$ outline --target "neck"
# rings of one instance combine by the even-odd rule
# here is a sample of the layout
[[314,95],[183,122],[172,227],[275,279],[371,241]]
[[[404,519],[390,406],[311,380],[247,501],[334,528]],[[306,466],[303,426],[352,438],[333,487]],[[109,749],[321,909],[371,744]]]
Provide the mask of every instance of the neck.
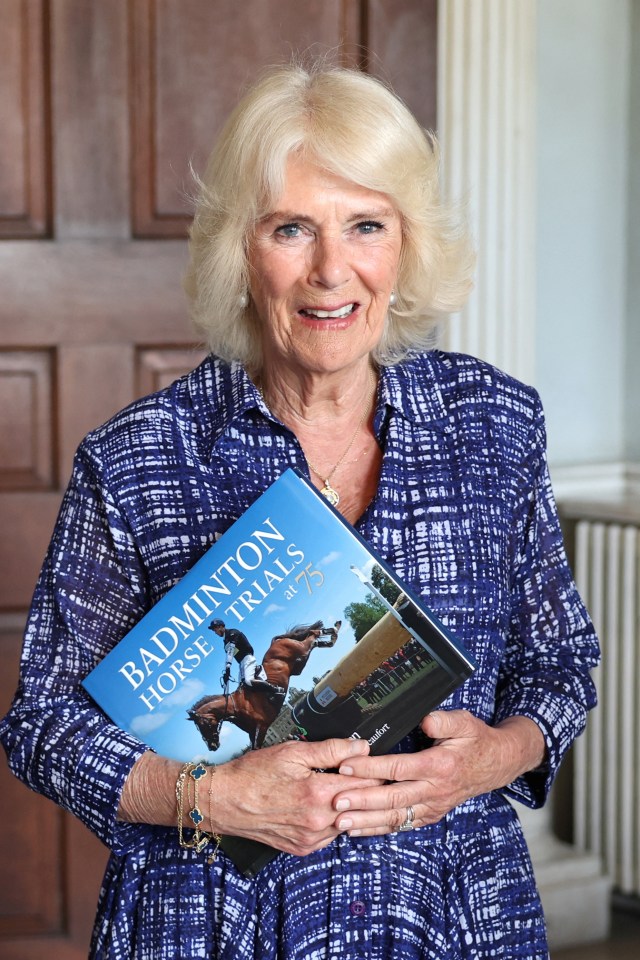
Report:
[[377,378],[374,368],[367,362],[345,377],[310,376],[303,379],[269,374],[265,371],[256,381],[268,406],[276,416],[296,433],[301,429],[323,427],[333,431],[347,429],[351,423],[355,424],[360,418],[364,405],[370,407],[374,398]]
[[[335,506],[339,504],[350,520],[358,516],[364,503],[364,493],[370,500],[379,469],[380,452],[375,440],[372,421],[376,388],[376,375],[368,363],[363,372],[366,379],[347,384],[342,392],[330,389],[323,383],[302,396],[298,392],[275,387],[272,380],[268,388],[270,393],[260,384],[265,401],[270,408],[296,435],[305,455],[312,480],[324,496]],[[354,479],[362,494],[354,495]],[[343,503],[343,492],[347,489],[347,504]],[[368,477],[367,490],[362,484]]]

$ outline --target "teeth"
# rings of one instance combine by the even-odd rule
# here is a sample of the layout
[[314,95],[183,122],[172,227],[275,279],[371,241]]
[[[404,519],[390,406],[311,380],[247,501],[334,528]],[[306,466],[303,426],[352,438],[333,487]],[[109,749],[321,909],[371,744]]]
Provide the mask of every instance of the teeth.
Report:
[[355,304],[352,303],[333,311],[329,311],[305,309],[304,312],[309,315],[317,317],[318,319],[337,318],[343,318],[349,315],[355,308]]

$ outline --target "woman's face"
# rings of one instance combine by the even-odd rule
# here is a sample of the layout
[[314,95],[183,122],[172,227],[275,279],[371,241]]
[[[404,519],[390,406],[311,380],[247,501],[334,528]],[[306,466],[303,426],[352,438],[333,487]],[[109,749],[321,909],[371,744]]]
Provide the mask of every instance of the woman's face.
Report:
[[275,364],[301,374],[328,374],[351,370],[366,358],[379,341],[386,321],[389,297],[396,281],[402,242],[401,217],[386,194],[371,191],[332,174],[299,157],[289,159],[283,194],[266,217],[258,222],[249,243],[250,292],[261,323],[265,367],[272,372]]

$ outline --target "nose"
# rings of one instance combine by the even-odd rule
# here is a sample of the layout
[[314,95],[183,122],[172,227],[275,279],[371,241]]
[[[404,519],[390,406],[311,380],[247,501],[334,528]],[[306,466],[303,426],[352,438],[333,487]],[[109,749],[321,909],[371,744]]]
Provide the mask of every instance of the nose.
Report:
[[312,284],[331,289],[339,287],[351,278],[352,271],[348,261],[347,253],[343,239],[339,236],[325,236],[317,237],[313,250],[313,259],[311,265],[309,278]]

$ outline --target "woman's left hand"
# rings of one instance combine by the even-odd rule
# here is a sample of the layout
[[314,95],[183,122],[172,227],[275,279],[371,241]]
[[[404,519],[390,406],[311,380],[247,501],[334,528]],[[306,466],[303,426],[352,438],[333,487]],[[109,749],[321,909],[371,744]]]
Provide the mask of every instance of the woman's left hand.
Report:
[[384,785],[343,791],[334,798],[334,805],[339,814],[336,820],[336,828],[353,836],[384,834],[397,829],[406,819],[408,806],[414,809],[414,827],[435,823],[458,804],[472,797],[505,786],[526,771],[537,768],[544,759],[545,743],[541,730],[531,719],[522,716],[510,717],[493,728],[464,710],[434,712],[423,719],[421,727],[425,734],[434,740],[434,745],[419,752],[357,757],[344,762],[339,769],[340,774],[387,781]]

